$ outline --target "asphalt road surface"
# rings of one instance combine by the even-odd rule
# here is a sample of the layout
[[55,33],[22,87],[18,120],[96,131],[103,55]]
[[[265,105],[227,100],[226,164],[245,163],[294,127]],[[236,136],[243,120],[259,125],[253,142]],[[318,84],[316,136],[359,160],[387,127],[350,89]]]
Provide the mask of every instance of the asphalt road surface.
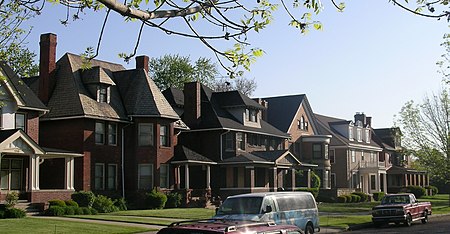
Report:
[[409,234],[415,233],[446,234],[450,234],[450,215],[445,216],[440,216],[434,217],[430,216],[428,224],[423,224],[419,221],[415,221],[411,227],[405,227],[401,225],[395,226],[397,225],[392,224],[378,228],[371,228],[354,231],[348,231],[352,234],[373,233],[383,234],[406,233],[411,233]]

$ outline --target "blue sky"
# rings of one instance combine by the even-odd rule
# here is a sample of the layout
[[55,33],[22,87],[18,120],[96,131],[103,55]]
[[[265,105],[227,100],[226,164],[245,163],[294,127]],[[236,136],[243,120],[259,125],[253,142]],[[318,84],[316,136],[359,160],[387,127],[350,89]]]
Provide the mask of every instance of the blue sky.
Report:
[[[258,87],[253,96],[260,97],[306,93],[313,110],[317,113],[351,120],[356,112],[363,112],[372,117],[373,126],[379,128],[392,126],[394,117],[406,101],[411,100],[418,102],[428,93],[435,92],[440,88],[441,77],[437,72],[436,62],[445,51],[441,46],[443,34],[449,32],[448,21],[417,17],[385,1],[376,0],[355,1],[347,0],[344,13],[338,13],[328,1],[324,1],[325,10],[316,18],[324,24],[323,31],[312,31],[306,35],[301,35],[297,30],[287,25],[289,21],[281,8],[275,16],[275,22],[261,33],[251,33],[250,38],[252,46],[261,48],[267,53],[255,63],[244,77],[256,79]],[[39,34],[50,32],[58,35],[57,58],[68,52],[79,54],[87,47],[96,45],[104,14],[87,14],[80,20],[63,27],[58,21],[65,17],[64,9],[48,4],[43,14],[30,21],[34,28],[28,39],[28,46],[38,54]],[[145,29],[137,54],[157,57],[167,54],[178,54],[188,56],[195,60],[199,57],[209,57],[213,58],[213,54],[198,41],[169,35],[152,29]],[[115,14],[109,20],[98,59],[119,63],[129,68],[134,68],[134,60],[127,65],[116,55],[121,52],[130,53],[133,49],[140,23],[123,23],[123,19]]]

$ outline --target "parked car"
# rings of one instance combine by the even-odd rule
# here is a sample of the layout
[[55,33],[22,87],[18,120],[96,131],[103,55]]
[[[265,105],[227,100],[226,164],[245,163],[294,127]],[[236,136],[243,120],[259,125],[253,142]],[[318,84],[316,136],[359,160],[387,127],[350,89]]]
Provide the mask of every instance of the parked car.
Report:
[[431,202],[418,202],[414,194],[405,193],[403,194],[394,194],[386,195],[382,200],[380,205],[373,207],[372,212],[372,221],[375,226],[379,226],[383,224],[392,223],[398,224],[401,223],[405,224],[407,226],[411,226],[412,221],[420,220],[424,224],[428,222],[428,216],[432,214],[431,206]]
[[296,226],[292,225],[277,225],[273,222],[258,222],[246,221],[207,219],[209,220],[198,220],[177,222],[173,223],[167,227],[160,230],[157,234],[216,234],[220,233],[223,234],[227,233],[238,234],[285,234],[300,234],[304,233]]
[[231,196],[227,198],[217,210],[216,214],[213,218],[217,219],[236,220],[244,220],[261,221],[265,222],[272,221],[278,224],[286,224],[295,225],[308,234],[320,231],[318,211],[315,199],[311,193],[307,192],[272,192],[268,193],[254,193]]

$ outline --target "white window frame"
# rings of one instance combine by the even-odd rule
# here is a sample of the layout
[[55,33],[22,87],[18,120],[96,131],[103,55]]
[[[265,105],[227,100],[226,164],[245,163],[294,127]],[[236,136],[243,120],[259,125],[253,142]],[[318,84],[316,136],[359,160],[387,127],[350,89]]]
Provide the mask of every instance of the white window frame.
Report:
[[97,86],[97,102],[102,103],[110,103],[110,87],[106,85],[102,84]]
[[[106,125],[105,122],[102,122],[98,121],[96,122],[95,123],[95,144],[105,144]],[[101,142],[97,140],[97,136],[100,135],[102,136],[101,141]],[[101,125],[102,125],[102,131],[97,127]]]
[[[138,123],[138,145],[141,146],[153,146],[154,144],[154,124],[152,123]],[[145,126],[150,127],[150,133],[145,135],[143,135],[142,128]]]
[[[110,190],[117,190],[118,186],[118,182],[117,177],[118,179],[117,171],[118,173],[118,168],[117,164],[108,164],[107,173],[107,189]],[[114,186],[112,188],[111,185],[110,180],[112,176],[110,175],[112,174],[110,168],[110,167],[114,167],[113,172],[114,170],[114,175],[112,179],[113,179]]]
[[[148,190],[153,188],[154,186],[154,175],[153,164],[138,164],[138,189],[141,190]],[[142,177],[141,172],[143,167],[150,167],[150,186],[145,188],[142,186],[141,185],[141,181]]]
[[370,130],[369,129],[365,129],[365,139],[366,143],[370,143],[371,139],[370,134]]
[[236,140],[237,148],[240,150],[245,150],[245,134],[241,132],[237,132],[236,135]]
[[[105,164],[103,163],[95,163],[94,170],[94,189],[97,190],[104,190],[105,188]],[[102,169],[101,175],[98,175],[97,172],[97,166],[100,166]],[[97,182],[97,178],[100,178],[101,180],[101,185],[98,186]]]
[[[15,129],[22,129],[25,133],[27,130],[27,114],[25,113],[15,113]],[[23,116],[23,126],[18,126],[18,116]]]
[[[160,146],[166,147],[170,147],[170,129],[169,125],[162,125],[164,124],[160,125]],[[164,145],[163,143],[164,140]]]
[[357,128],[357,140],[358,142],[362,142],[362,129],[361,128]]
[[354,163],[356,162],[356,154],[355,150],[350,150],[351,158],[351,162]]

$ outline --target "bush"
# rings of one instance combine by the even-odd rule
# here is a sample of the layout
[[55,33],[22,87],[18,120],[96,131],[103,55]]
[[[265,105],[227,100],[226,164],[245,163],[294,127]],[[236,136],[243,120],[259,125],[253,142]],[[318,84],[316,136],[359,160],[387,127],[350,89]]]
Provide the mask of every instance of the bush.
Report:
[[100,213],[108,213],[116,211],[118,211],[118,208],[114,206],[112,199],[103,195],[97,195],[92,206],[92,207]]
[[437,192],[439,192],[437,187],[435,186],[430,185],[425,187],[426,189],[430,189],[432,193],[431,196],[433,196],[437,194],[439,193]]
[[127,208],[126,202],[124,198],[121,198],[114,200],[113,205],[114,203],[114,206],[118,208],[119,211],[123,211],[128,209]]
[[95,200],[95,195],[90,191],[88,192],[82,191],[78,192],[76,192],[71,195],[72,200],[76,202],[80,207],[87,207],[91,208]]
[[82,214],[85,215],[91,215],[92,213],[91,214],[91,209],[87,207],[80,207],[82,211]]
[[73,215],[75,214],[75,210],[73,209],[76,207],[71,206],[68,206],[64,207],[64,214],[67,215]]
[[401,190],[402,192],[413,193],[417,199],[420,198],[426,194],[426,189],[420,186],[407,186]]
[[352,202],[352,198],[351,195],[345,194],[347,195],[342,195],[346,197],[346,203],[351,203]]
[[77,207],[73,206],[74,210],[74,214],[77,215],[83,215],[84,213],[83,209],[81,207]]
[[167,201],[165,205],[165,208],[176,208],[180,206],[181,204],[181,200],[182,198],[181,194],[174,192],[172,193],[167,194]]
[[314,198],[317,198],[319,193],[319,189],[317,188],[300,188],[296,190],[299,191],[309,192],[313,194]]
[[5,200],[5,204],[7,208],[9,208],[13,207],[18,203],[19,195],[17,192],[11,192],[7,194]]
[[311,171],[311,186],[312,188],[316,188],[319,189],[321,184],[320,177],[313,171]]
[[346,203],[347,201],[347,197],[344,195],[340,195],[342,196],[338,196],[337,199],[338,203]]
[[164,207],[167,200],[167,196],[164,193],[160,192],[157,191],[155,187],[151,192],[146,194],[147,200],[148,208],[153,209],[161,209]]
[[24,218],[26,215],[25,211],[21,209],[13,208],[9,208],[5,210],[4,217],[7,218]]
[[368,194],[366,194],[362,192],[353,192],[352,194],[356,195],[360,197],[360,202],[364,202],[368,201],[368,196],[369,198]]
[[380,201],[385,195],[385,193],[383,192],[374,192],[373,195],[373,199],[376,201]]
[[65,213],[65,208],[60,206],[50,206],[45,212],[44,214],[47,216],[63,216]]
[[94,208],[89,208],[91,215],[97,215],[98,213],[98,211]]
[[54,206],[65,207],[66,205],[67,204],[63,201],[61,200],[57,200],[57,199],[55,200],[51,200],[47,202],[49,202],[49,206],[51,207]]
[[331,196],[327,196],[319,194],[316,200],[318,202],[333,203],[335,203],[336,202],[336,198]]
[[5,217],[5,210],[0,210],[0,219],[4,219]]
[[352,197],[352,201],[353,203],[357,203],[360,202],[361,198],[360,196],[353,194],[349,195]]
[[78,203],[72,200],[66,200],[65,202],[66,206],[79,207]]

